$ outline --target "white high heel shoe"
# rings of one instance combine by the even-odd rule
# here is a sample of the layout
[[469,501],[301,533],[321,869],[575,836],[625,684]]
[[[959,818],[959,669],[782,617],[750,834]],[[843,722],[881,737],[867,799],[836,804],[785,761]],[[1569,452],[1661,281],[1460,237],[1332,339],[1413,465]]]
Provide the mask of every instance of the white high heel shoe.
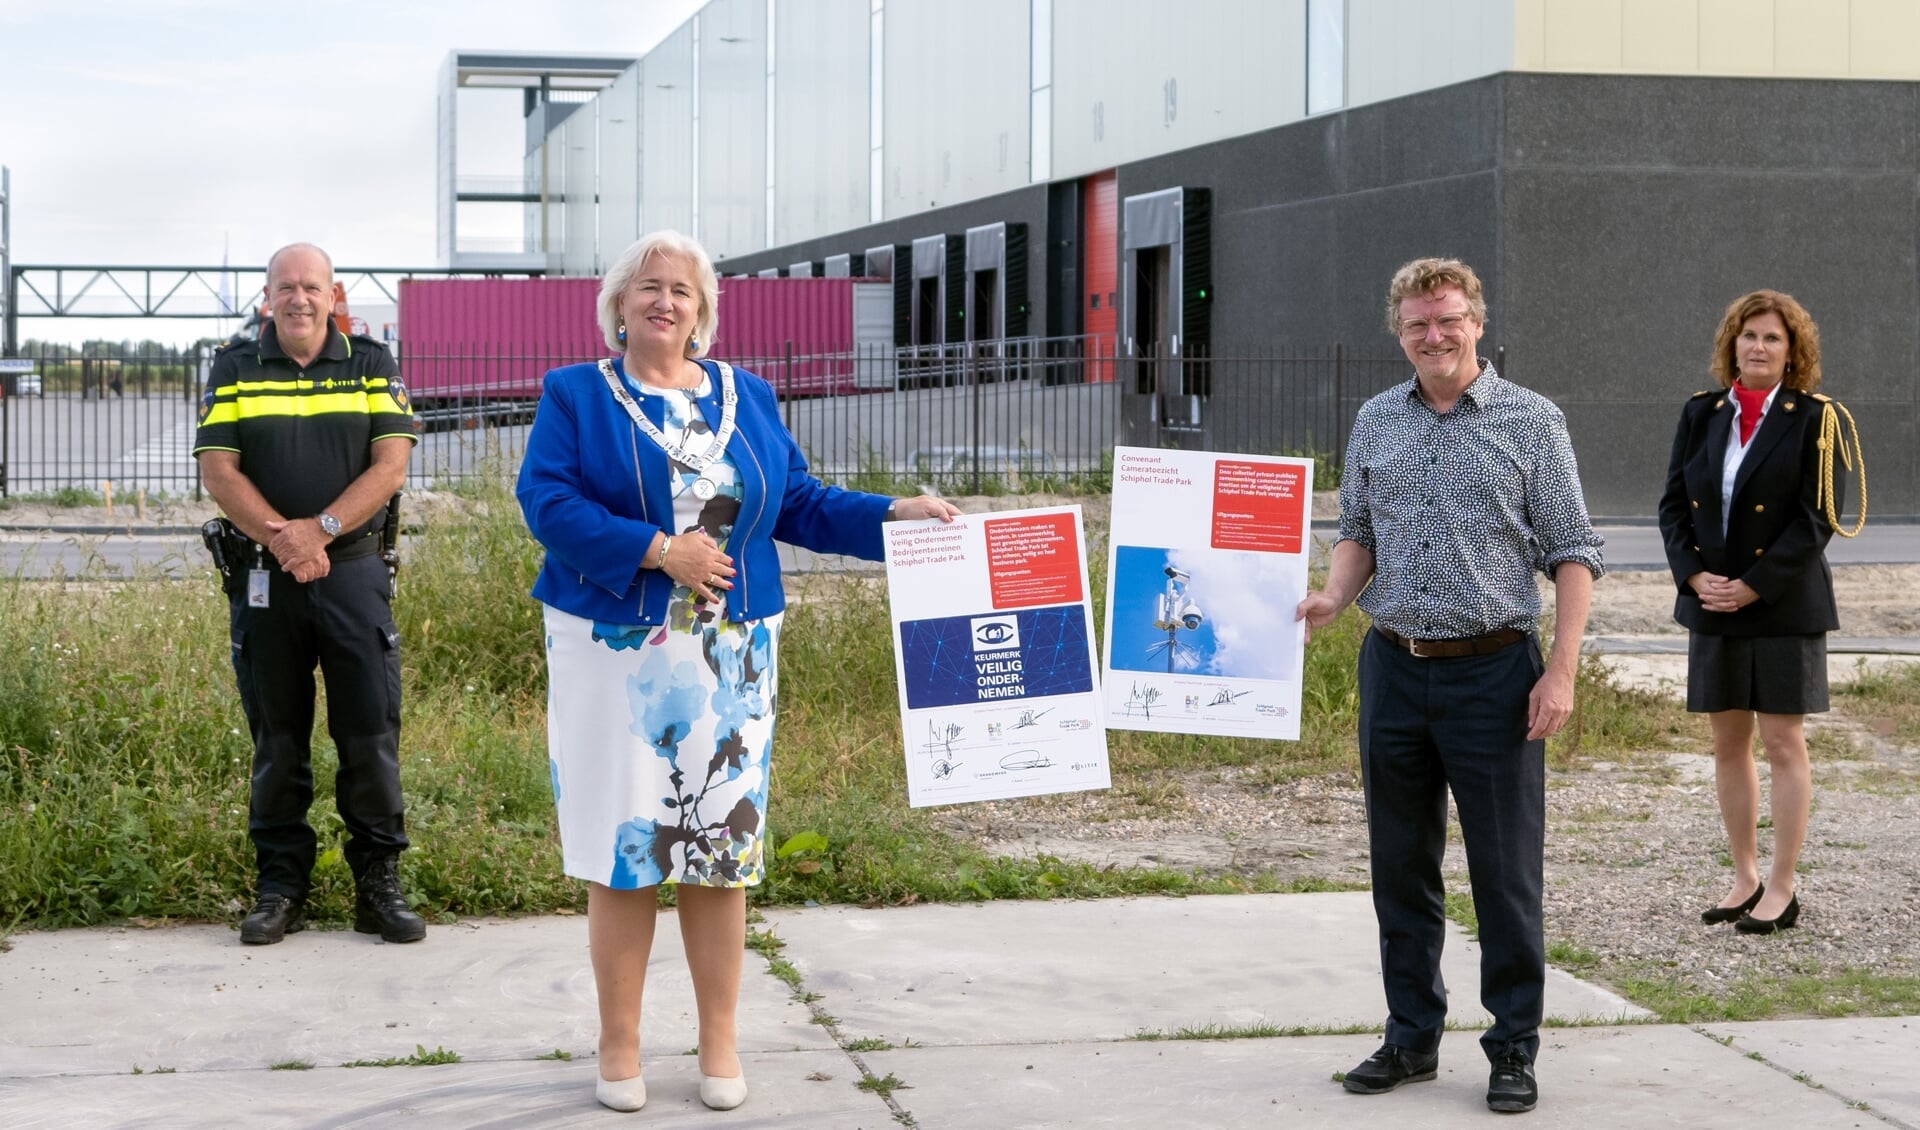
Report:
[[596,1099],[600,1104],[616,1111],[627,1112],[637,1111],[643,1108],[647,1100],[646,1086],[640,1074],[627,1079],[612,1081],[597,1077],[595,1091]]
[[741,1075],[730,1077],[718,1077],[701,1074],[700,1099],[708,1108],[716,1110],[731,1110],[743,1104],[747,1097],[748,1089],[743,1070]]

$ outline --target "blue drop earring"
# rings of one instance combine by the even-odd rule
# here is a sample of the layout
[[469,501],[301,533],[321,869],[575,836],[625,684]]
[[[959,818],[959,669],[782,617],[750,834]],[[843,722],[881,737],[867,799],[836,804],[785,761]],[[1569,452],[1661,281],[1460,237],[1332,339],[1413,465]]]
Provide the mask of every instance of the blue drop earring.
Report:
[[618,323],[616,337],[620,343],[624,344],[627,338],[627,330],[623,319]]
[[696,354],[699,349],[699,343],[697,337],[690,337],[688,343],[687,349],[690,356]]

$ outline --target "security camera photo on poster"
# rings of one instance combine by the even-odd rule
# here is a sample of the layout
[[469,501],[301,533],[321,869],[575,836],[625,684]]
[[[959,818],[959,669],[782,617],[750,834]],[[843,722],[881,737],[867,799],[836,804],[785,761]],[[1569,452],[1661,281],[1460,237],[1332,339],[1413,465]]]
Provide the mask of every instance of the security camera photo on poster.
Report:
[[1299,734],[1300,681],[1304,636],[1293,610],[1306,590],[1313,463],[1308,460],[1123,447],[1115,450],[1104,675],[1107,727],[1296,740]]

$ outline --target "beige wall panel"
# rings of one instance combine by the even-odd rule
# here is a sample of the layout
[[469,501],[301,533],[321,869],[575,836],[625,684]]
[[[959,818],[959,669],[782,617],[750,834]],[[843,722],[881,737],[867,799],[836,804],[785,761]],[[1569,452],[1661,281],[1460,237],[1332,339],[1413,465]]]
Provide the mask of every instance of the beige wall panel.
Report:
[[[1285,124],[1304,115],[1306,0],[1211,0],[1181,13],[1158,0],[1054,0],[1053,177],[1077,176],[1158,154]],[[1098,136],[1095,127],[1095,106],[1100,107]]]
[[1775,74],[1786,76],[1817,76],[1824,77],[1850,75],[1848,5],[1840,0],[1774,0],[1775,43]]
[[1520,70],[1544,70],[1545,12],[1547,0],[1514,0],[1514,51],[1512,61],[1513,68]]
[[1515,0],[1459,0],[1445,5],[1418,0],[1348,0],[1348,104],[1356,107],[1511,69],[1515,49]]
[[1543,58],[1546,69],[1558,71],[1612,71],[1620,69],[1623,51],[1623,0],[1546,0],[1543,16]]
[[965,4],[914,0],[897,0],[884,8],[885,216],[893,217],[974,199],[1028,184],[1029,101],[1028,0],[970,0]]
[[1852,78],[1920,80],[1920,4],[1912,0],[1850,0],[1850,57]]
[[1724,75],[1771,75],[1775,68],[1775,30],[1772,5],[1763,0],[1700,0],[1700,73]]
[[1701,27],[1698,6],[1693,0],[1622,0],[1622,54],[1619,67],[1629,73],[1657,74],[1692,73],[1698,69]]

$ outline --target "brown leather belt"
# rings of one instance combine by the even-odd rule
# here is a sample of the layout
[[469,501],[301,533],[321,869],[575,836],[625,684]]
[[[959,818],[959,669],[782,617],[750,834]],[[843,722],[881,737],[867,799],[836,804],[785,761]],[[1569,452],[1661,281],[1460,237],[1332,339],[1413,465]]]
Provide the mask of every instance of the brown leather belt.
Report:
[[1384,639],[1418,658],[1448,658],[1491,654],[1528,638],[1527,633],[1516,629],[1508,628],[1477,636],[1443,639],[1424,640],[1407,638],[1377,624],[1372,629]]

